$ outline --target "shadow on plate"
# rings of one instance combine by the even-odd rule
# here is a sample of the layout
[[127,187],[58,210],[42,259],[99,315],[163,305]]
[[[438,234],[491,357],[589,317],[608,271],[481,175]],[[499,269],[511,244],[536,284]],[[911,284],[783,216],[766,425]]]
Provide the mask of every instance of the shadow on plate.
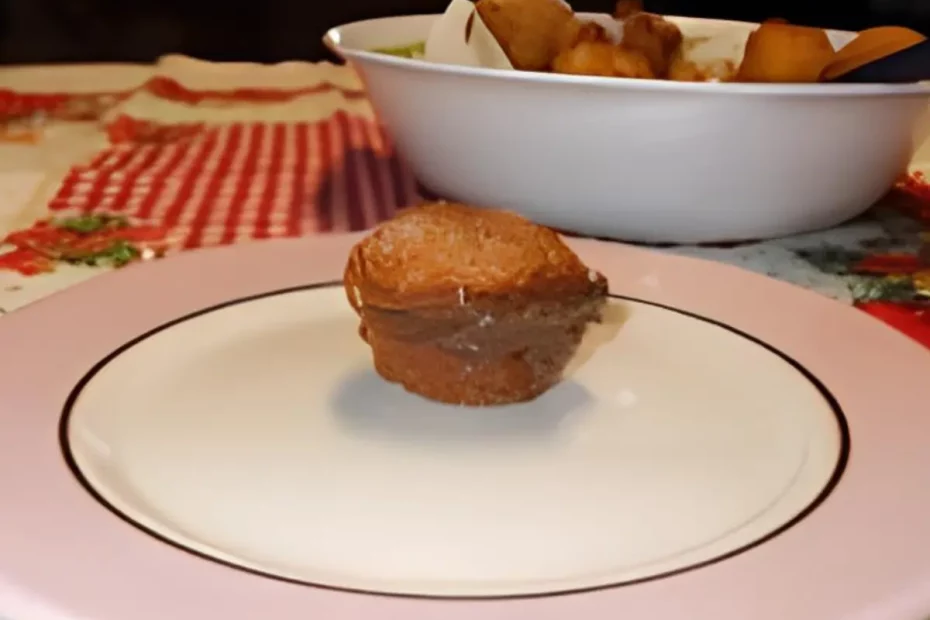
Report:
[[565,371],[565,377],[571,377],[582,367],[587,364],[597,351],[604,345],[613,340],[629,317],[629,312],[627,304],[615,298],[609,298],[602,314],[602,321],[597,324],[589,325],[584,338],[577,352]]
[[437,403],[408,392],[398,385],[385,381],[372,368],[353,374],[341,384],[334,395],[332,407],[338,423],[354,434],[374,440],[457,444],[497,442],[535,442],[549,440],[584,415],[592,398],[584,387],[570,380],[564,381],[536,400],[513,405],[489,407],[466,407]]
[[332,408],[337,422],[355,435],[380,440],[456,444],[498,442],[539,442],[553,439],[579,421],[589,410],[593,397],[585,387],[572,379],[572,375],[592,358],[598,348],[616,336],[627,316],[624,305],[615,301],[608,304],[601,324],[590,327],[579,350],[566,372],[566,379],[539,398],[529,402],[496,407],[464,407],[437,403],[408,392],[398,385],[385,381],[371,368],[356,372],[340,384],[333,395]]

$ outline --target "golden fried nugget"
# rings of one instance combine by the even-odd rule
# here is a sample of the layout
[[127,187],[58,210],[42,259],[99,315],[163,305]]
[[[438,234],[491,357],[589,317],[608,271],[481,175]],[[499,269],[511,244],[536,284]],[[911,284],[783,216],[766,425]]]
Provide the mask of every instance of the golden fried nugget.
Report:
[[642,53],[606,42],[582,41],[573,47],[565,50],[557,56],[552,66],[555,73],[609,77],[620,77],[649,79],[655,77],[648,60]]
[[902,27],[888,26],[873,28],[861,31],[855,38],[837,52],[821,73],[821,80],[832,80],[867,63],[915,45],[925,40],[925,36],[913,30]]
[[670,81],[690,82],[700,82],[707,81],[707,76],[696,63],[681,57],[672,60],[667,76]]
[[732,81],[737,71],[735,64],[729,60],[717,60],[700,64],[682,57],[677,57],[672,63],[669,69],[668,79],[672,81],[689,82],[703,82],[708,81],[725,82]]
[[614,77],[621,77],[647,79],[654,79],[657,77],[652,68],[648,58],[639,51],[628,49],[622,46],[614,46]]
[[683,39],[682,33],[678,27],[660,16],[648,13],[638,12],[627,17],[623,22],[623,36],[622,43],[625,48],[642,53],[649,61],[653,73],[660,78],[666,77],[670,67],[675,58],[680,55]]
[[806,83],[817,82],[823,69],[834,57],[834,50],[825,31],[821,29],[774,22],[768,22],[761,25],[749,35],[745,48],[744,56],[735,80],[743,82]]
[[516,69],[531,71],[546,71],[555,57],[563,47],[567,31],[577,28],[576,19],[570,7],[560,0],[478,0],[475,5],[478,14],[500,45]]
[[605,28],[598,23],[577,20],[565,30],[564,35],[560,47],[560,52],[564,50],[569,49],[581,42],[599,42],[612,43],[611,39]]
[[668,79],[674,82],[732,82],[736,72],[736,64],[731,60],[716,60],[699,64],[686,58],[679,57],[674,60],[668,70]]

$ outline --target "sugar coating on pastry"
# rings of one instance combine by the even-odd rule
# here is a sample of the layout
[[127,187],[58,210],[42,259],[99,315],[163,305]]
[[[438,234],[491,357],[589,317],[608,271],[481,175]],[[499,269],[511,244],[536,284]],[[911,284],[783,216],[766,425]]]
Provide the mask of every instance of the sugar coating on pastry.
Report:
[[435,203],[407,209],[354,246],[346,266],[344,283],[347,299],[361,319],[359,333],[372,349],[374,366],[381,376],[431,400],[462,405],[496,405],[531,400],[557,384],[581,341],[588,323],[598,321],[606,299],[607,282],[601,274],[585,266],[556,233],[511,213],[447,203]]
[[347,273],[347,279],[364,282],[364,287],[357,290],[369,303],[382,307],[391,307],[453,295],[459,303],[466,303],[469,297],[509,290],[533,290],[554,295],[581,291],[586,287],[573,277],[582,273],[586,281],[590,272],[554,231],[537,225],[518,215],[504,211],[478,209],[461,204],[433,203],[408,209],[375,230],[373,234],[355,248],[349,267],[357,273]]

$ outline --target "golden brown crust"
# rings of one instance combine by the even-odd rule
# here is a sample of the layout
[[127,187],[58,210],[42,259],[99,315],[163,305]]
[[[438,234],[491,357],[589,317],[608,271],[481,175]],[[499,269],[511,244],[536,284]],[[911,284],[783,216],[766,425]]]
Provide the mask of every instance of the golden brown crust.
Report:
[[576,19],[571,8],[561,0],[478,0],[475,5],[479,16],[498,42],[516,69],[530,71],[546,71],[561,47],[567,30],[575,26]]
[[565,50],[557,56],[553,63],[553,72],[564,74],[650,79],[655,78],[649,59],[640,52],[622,47],[609,42],[591,41],[582,41]]
[[828,36],[823,29],[772,22],[766,22],[750,33],[736,77],[738,82],[792,83],[813,83],[819,81],[821,73],[836,55]]
[[678,27],[660,16],[648,13],[640,12],[628,16],[623,23],[623,47],[640,53],[646,57],[655,76],[663,79],[667,77],[671,63],[680,55],[683,42],[683,35]]
[[925,36],[908,28],[888,26],[870,28],[859,32],[854,39],[837,51],[822,71],[820,77],[820,81],[830,81],[861,66],[866,63],[912,46],[925,40]]
[[471,405],[503,404],[531,399],[553,386],[576,351],[588,323],[598,320],[606,298],[607,284],[603,276],[587,268],[554,232],[513,214],[452,204],[438,203],[409,209],[372,233],[353,248],[346,268],[344,283],[347,297],[361,319],[360,334],[372,348],[376,370],[387,380],[399,383],[409,390],[441,402]]
[[363,304],[384,308],[405,309],[427,306],[463,305],[462,300],[474,301],[482,298],[517,294],[533,298],[558,298],[585,293],[591,289],[595,276],[552,230],[537,225],[516,214],[449,203],[431,203],[407,209],[393,219],[383,224],[353,249],[345,273],[345,282],[353,308]]

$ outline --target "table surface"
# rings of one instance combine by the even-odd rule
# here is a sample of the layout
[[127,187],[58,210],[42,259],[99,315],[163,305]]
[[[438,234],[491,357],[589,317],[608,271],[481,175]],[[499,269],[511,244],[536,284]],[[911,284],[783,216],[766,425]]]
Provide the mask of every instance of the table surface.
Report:
[[[215,64],[171,55],[155,65],[110,65],[0,68],[0,89],[29,93],[72,92],[90,93],[126,91],[155,76],[167,77],[189,89],[226,90],[237,88],[303,89],[305,95],[289,102],[245,104],[204,110],[187,102],[167,101],[147,92],[138,92],[119,105],[119,112],[132,117],[172,123],[209,119],[213,122],[323,122],[339,113],[373,122],[374,114],[361,92],[360,81],[349,68],[329,64],[287,63],[270,67],[245,63]],[[834,229],[818,233],[725,248],[683,246],[663,249],[669,252],[727,262],[809,288],[845,303],[893,301],[922,302],[921,287],[902,286],[900,274],[855,273],[852,266],[861,258],[875,253],[916,254],[920,248],[923,224],[881,207],[866,216]],[[84,162],[107,145],[106,135],[96,123],[59,122],[47,124],[41,140],[33,144],[0,143],[0,235],[24,228],[49,215],[48,207],[72,165]],[[60,289],[94,276],[102,269],[64,265],[52,273],[29,277],[0,269],[0,313],[9,312]],[[930,170],[930,141],[918,151],[912,166],[916,170]],[[351,223],[337,221],[330,229],[351,228]],[[913,322],[914,315],[901,319]]]
[[[389,153],[388,139],[378,132],[376,119],[355,74],[348,68],[326,64],[289,63],[272,67],[244,64],[219,65],[170,56],[153,66],[127,65],[0,68],[0,105],[3,91],[44,94],[63,92],[95,93],[128,91],[155,77],[166,77],[186,89],[217,92],[238,89],[278,89],[300,94],[286,101],[200,107],[190,102],[166,99],[153,90],[135,92],[118,106],[118,112],[131,118],[170,124],[210,121],[233,128],[203,138],[202,146],[251,139],[259,155],[248,179],[263,178],[270,187],[282,167],[298,166],[304,175],[308,157],[321,170],[320,184],[340,166],[347,167],[354,140],[362,141],[379,153]],[[661,250],[728,263],[806,287],[844,303],[857,305],[930,345],[930,327],[922,312],[930,284],[930,271],[920,257],[929,216],[923,222],[890,203],[879,205],[868,214],[835,229],[788,238],[724,247],[677,246]],[[35,143],[0,142],[0,240],[13,231],[26,229],[54,213],[49,207],[82,197],[75,190],[86,175],[100,175],[106,164],[107,135],[99,122],[48,121]],[[12,312],[46,296],[104,272],[109,268],[58,264],[52,272],[29,276],[0,268],[0,314]],[[319,209],[290,228],[282,222],[281,235],[309,234],[352,229],[371,224],[389,211],[368,198],[374,217],[360,220],[338,209],[360,199],[351,176],[343,172],[341,202],[333,198],[322,222]],[[383,167],[378,161],[355,162],[382,180],[392,175],[396,196],[392,209],[413,195],[412,178],[386,159]],[[219,232],[218,242],[229,243],[278,236],[273,220],[262,235]],[[930,172],[930,142],[917,151],[911,169]],[[312,147],[325,143],[328,153],[295,153],[296,145],[306,145],[308,138]],[[335,147],[330,141],[314,142],[314,136],[326,136],[329,127],[345,139]],[[378,181],[364,181],[365,191],[376,193]],[[0,256],[13,247],[0,244]],[[260,211],[267,198],[256,198]],[[102,168],[86,163],[92,160],[100,160]],[[262,133],[265,139],[248,138]],[[282,146],[276,150],[280,133]]]

